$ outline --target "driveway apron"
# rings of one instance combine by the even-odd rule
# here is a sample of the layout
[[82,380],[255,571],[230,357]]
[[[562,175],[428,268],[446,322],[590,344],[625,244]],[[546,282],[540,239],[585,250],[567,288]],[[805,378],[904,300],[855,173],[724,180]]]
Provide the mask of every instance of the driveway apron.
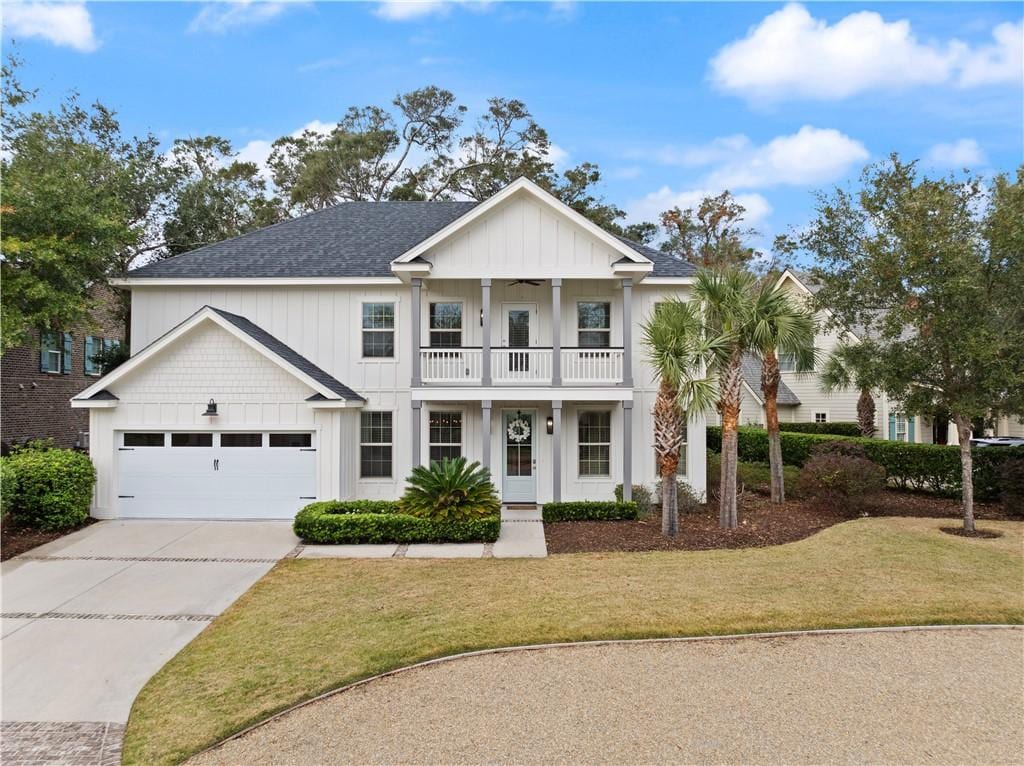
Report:
[[133,700],[149,678],[297,544],[288,522],[131,521],[103,521],[3,563],[0,580],[2,603],[2,749],[0,757],[4,764],[119,764],[122,734]]

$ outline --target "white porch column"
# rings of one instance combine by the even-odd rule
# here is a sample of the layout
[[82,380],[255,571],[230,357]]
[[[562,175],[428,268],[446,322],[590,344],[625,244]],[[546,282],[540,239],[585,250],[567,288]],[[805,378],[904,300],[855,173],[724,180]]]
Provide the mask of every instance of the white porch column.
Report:
[[627,502],[632,499],[632,446],[633,442],[632,423],[632,417],[633,401],[622,401],[623,413],[623,469],[622,473],[623,489],[623,500]]
[[411,453],[412,459],[411,467],[414,468],[421,465],[421,430],[422,422],[421,418],[422,406],[422,402],[414,399],[411,403],[411,427],[412,433],[411,437],[412,445]]
[[491,278],[482,278],[481,283],[482,329],[482,378],[481,382],[483,386],[491,386]]
[[421,356],[420,352],[421,340],[420,324],[421,318],[421,294],[422,278],[411,278],[411,284],[412,296],[410,314],[410,328],[412,344],[412,386],[417,387],[421,385]]
[[624,278],[622,282],[622,317],[623,321],[622,338],[624,351],[623,358],[623,377],[622,386],[631,388],[633,384],[632,373],[632,282],[632,278]]
[[552,437],[552,502],[561,502],[562,476],[562,401],[556,399],[552,404],[552,418],[553,422]]
[[490,471],[491,468],[491,424],[492,404],[492,400],[483,400],[481,403],[481,438],[482,466]]
[[560,386],[562,382],[561,375],[561,307],[560,295],[562,282],[561,278],[552,278],[551,284],[552,295],[551,299],[552,343],[552,386]]

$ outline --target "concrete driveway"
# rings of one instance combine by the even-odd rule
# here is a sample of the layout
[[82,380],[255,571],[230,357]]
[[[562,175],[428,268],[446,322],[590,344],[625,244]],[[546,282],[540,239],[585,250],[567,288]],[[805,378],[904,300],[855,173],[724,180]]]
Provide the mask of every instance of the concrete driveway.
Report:
[[131,521],[103,521],[8,561],[0,567],[2,603],[2,759],[5,763],[119,763],[121,737],[133,700],[147,680],[298,543],[288,522]]

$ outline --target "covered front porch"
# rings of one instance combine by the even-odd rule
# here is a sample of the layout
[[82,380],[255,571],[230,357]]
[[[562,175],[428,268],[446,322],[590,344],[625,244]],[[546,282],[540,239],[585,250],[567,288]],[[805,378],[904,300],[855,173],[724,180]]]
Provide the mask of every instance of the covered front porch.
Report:
[[423,465],[431,461],[462,456],[482,464],[490,470],[502,501],[507,504],[539,504],[571,500],[613,500],[615,485],[623,483],[629,500],[633,469],[633,402],[629,391],[616,392],[620,398],[612,399],[606,391],[603,398],[583,399],[523,398],[521,390],[500,399],[473,400],[449,398],[412,399],[412,465]]

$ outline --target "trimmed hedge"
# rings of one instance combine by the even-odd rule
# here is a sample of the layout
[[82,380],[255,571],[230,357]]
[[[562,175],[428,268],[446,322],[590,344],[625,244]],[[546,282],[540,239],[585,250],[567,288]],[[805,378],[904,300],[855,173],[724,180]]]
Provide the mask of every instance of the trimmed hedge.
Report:
[[500,516],[461,521],[430,521],[398,512],[398,503],[393,501],[356,500],[352,501],[322,501],[311,503],[299,511],[293,523],[294,533],[307,543],[335,544],[430,543],[494,542],[497,538],[500,530]]
[[72,450],[30,446],[17,449],[3,461],[3,509],[10,513],[14,524],[44,531],[55,531],[77,526],[88,518],[96,476],[96,471],[87,455]]
[[[889,482],[901,488],[920,489],[957,496],[961,491],[960,451],[958,446],[909,443],[872,438],[781,432],[780,437],[783,461],[787,465],[803,466],[815,445],[836,441],[851,441],[863,446],[867,458],[883,467],[886,471]],[[1004,461],[1014,458],[1024,458],[1024,448],[994,447],[973,450],[974,490],[976,499],[986,501],[998,500],[1000,493],[999,470]],[[742,427],[738,429],[738,458],[746,462],[768,462],[768,438],[766,429]],[[721,427],[708,426],[706,430],[707,448],[714,452],[721,452]]]
[[605,501],[576,501],[574,502],[556,502],[548,503],[543,506],[542,514],[544,522],[554,522],[584,520],[634,520],[640,517],[640,509],[638,503],[634,501],[625,502]]
[[779,423],[780,430],[786,432],[834,435],[854,437],[862,437],[859,425],[854,422],[828,422],[824,423],[804,422],[796,422],[786,423]]

